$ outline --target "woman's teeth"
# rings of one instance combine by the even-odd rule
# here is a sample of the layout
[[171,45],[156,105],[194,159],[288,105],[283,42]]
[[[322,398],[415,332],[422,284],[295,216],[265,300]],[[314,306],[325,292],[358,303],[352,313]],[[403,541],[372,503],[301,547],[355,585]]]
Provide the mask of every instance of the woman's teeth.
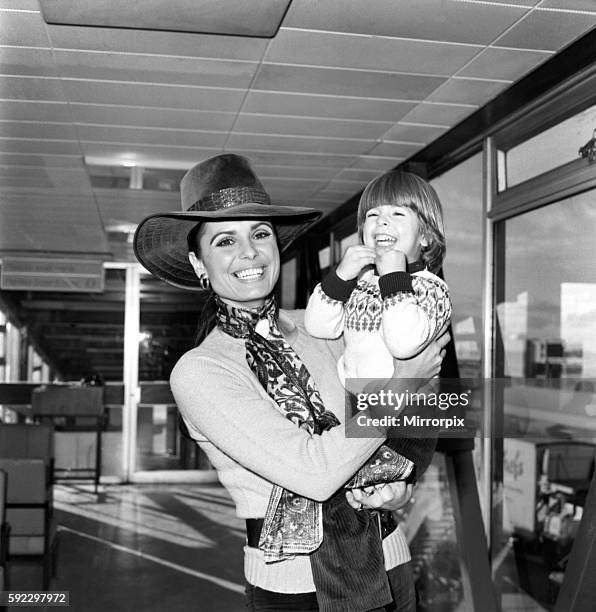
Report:
[[263,276],[264,272],[264,267],[256,267],[254,268],[246,269],[238,272],[234,272],[234,276],[242,280],[256,280]]

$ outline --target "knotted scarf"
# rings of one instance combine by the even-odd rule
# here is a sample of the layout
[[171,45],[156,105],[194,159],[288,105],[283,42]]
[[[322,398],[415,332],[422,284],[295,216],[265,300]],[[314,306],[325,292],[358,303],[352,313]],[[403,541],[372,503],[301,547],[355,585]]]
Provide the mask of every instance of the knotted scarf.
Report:
[[[299,554],[309,554],[320,609],[327,612],[369,609],[382,606],[393,600],[385,573],[382,546],[375,515],[368,512],[356,512],[347,502],[342,489],[323,504],[300,496],[275,485],[269,500],[259,543],[267,562],[277,561]],[[340,424],[337,417],[325,408],[313,379],[301,359],[284,338],[278,326],[278,310],[274,298],[270,297],[259,310],[249,310],[232,307],[216,296],[218,328],[233,337],[245,339],[246,360],[251,370],[284,416],[314,436]],[[349,483],[353,487],[393,481],[409,461],[384,445]]]

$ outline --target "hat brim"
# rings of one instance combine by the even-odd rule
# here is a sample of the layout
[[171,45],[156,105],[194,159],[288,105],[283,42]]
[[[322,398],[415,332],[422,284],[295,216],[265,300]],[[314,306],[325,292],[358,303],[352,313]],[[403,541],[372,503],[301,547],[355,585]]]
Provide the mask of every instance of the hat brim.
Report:
[[149,216],[140,223],[135,233],[133,246],[136,257],[145,268],[157,277],[174,286],[190,290],[203,290],[188,258],[187,234],[196,224],[205,221],[220,221],[232,219],[270,219],[275,227],[280,249],[282,253],[323,214],[318,210],[302,207],[269,205],[254,203],[245,203],[227,208],[209,211],[168,212]]

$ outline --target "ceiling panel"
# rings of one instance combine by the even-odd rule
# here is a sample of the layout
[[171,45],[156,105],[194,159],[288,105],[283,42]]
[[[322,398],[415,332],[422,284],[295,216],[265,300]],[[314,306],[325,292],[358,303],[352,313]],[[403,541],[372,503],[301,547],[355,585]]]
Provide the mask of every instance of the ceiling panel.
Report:
[[491,47],[479,54],[471,63],[458,73],[458,76],[494,79],[503,79],[511,81],[517,80],[552,56],[551,52],[507,49]]
[[359,157],[355,154],[341,155],[328,153],[316,152],[303,153],[292,151],[270,151],[250,150],[239,148],[227,147],[225,151],[234,152],[248,157],[255,166],[264,165],[290,165],[305,166],[309,167],[315,164],[322,167],[335,168],[342,168],[350,164]]
[[428,101],[432,101],[446,103],[468,103],[475,104],[479,106],[489,101],[508,86],[510,83],[497,81],[483,80],[476,80],[460,78],[452,78],[429,96]]
[[477,106],[468,104],[446,104],[427,102],[425,101],[414,108],[405,115],[401,120],[405,122],[422,124],[441,125],[448,127],[457,124],[470,114],[476,110]]
[[235,0],[177,0],[174,8],[168,3],[164,3],[160,0],[144,0],[143,4],[127,3],[115,3],[111,0],[40,0],[40,5],[48,23],[135,28],[141,29],[192,32],[208,32],[217,34],[268,37],[274,36],[283,18],[290,0],[261,0],[255,4],[239,3]]
[[512,29],[496,41],[497,46],[555,51],[560,49],[596,25],[596,12],[589,14],[562,13],[558,11],[545,11],[535,10]]
[[57,168],[72,168],[83,167],[82,156],[52,155],[32,154],[4,153],[0,152],[0,165],[23,166],[52,167]]
[[450,2],[443,0],[375,0],[373,11],[370,3],[364,11],[361,0],[328,0],[324,3],[307,0],[294,0],[283,23],[283,27],[292,27],[419,39],[476,44],[488,44],[529,10],[525,6],[493,5],[488,3]]
[[391,122],[354,121],[331,119],[261,115],[249,114],[240,114],[234,128],[236,132],[247,132],[257,134],[279,134],[326,137],[368,139],[378,138],[394,124]]
[[596,8],[594,0],[543,0],[540,4],[540,8],[556,8],[568,10],[576,10],[587,11],[591,13],[596,13]]
[[4,100],[0,104],[0,120],[52,122],[69,122],[72,118],[69,105],[62,102],[53,103],[49,102],[36,102],[23,100],[13,101]]
[[[3,196],[2,221],[0,225],[0,243],[4,251],[32,253],[40,251],[54,251],[79,253],[83,244],[85,253],[108,253],[107,241],[93,198],[80,196],[72,197],[65,196],[53,197],[48,194],[46,189],[30,190],[26,194],[16,195],[8,193]],[[23,223],[23,215],[28,220]]]
[[414,101],[396,100],[377,100],[357,98],[349,96],[338,98],[329,96],[257,91],[250,90],[243,105],[243,111],[247,113],[256,113],[284,115],[323,117],[368,120],[372,118],[383,121],[397,121],[417,105]]
[[0,90],[2,98],[29,101],[65,101],[64,91],[62,87],[62,83],[59,79],[49,78],[41,78],[10,76],[0,76]]
[[400,142],[384,141],[379,143],[369,151],[370,154],[376,156],[385,156],[400,159],[406,159],[422,148],[423,148],[424,144],[413,144]]
[[338,139],[306,138],[294,136],[282,136],[235,133],[230,136],[227,147],[232,150],[237,148],[246,149],[250,146],[257,150],[262,150],[296,152],[316,152],[323,153],[358,154],[368,151],[374,143],[374,140],[356,140]]
[[442,77],[335,69],[331,68],[300,67],[294,66],[263,64],[256,77],[252,86],[254,90],[328,94],[339,96],[345,95],[368,98],[382,98],[406,100],[421,100],[446,80]]
[[110,28],[93,28],[49,25],[48,28],[50,40],[55,48],[104,51],[145,54],[244,60],[255,61],[262,57],[268,41],[254,38],[159,32]]
[[41,154],[70,155],[81,155],[80,145],[77,141],[51,140],[23,139],[16,139],[0,138],[0,151],[14,153]]
[[22,138],[43,139],[66,140],[77,141],[77,131],[73,125],[69,123],[59,123],[28,121],[24,122],[10,121],[0,121],[0,138]]
[[257,163],[252,164],[258,176],[264,179],[281,177],[309,179],[323,179],[330,180],[337,173],[338,169],[334,167],[325,167],[317,165],[317,158],[313,158],[312,166],[301,166],[291,165],[287,166]]
[[384,156],[377,154],[375,155],[369,154],[365,156],[361,156],[351,164],[348,167],[355,170],[361,169],[366,170],[373,170],[380,174],[396,166],[399,161],[405,159],[402,157]]
[[48,53],[47,49],[32,48],[0,47],[0,70],[2,74],[7,75],[38,76],[53,77],[57,77],[58,75],[54,60],[51,53]]
[[53,189],[55,193],[70,194],[90,194],[90,184],[87,174],[83,168],[71,169],[58,168],[24,167],[0,166],[0,184],[4,187],[43,187]]
[[39,13],[7,11],[1,14],[2,24],[0,35],[0,45],[4,45],[28,47],[39,47],[50,48],[50,43],[46,31],[45,24]]
[[55,59],[62,77],[71,78],[123,81],[134,83],[151,83],[188,85],[210,87],[241,88],[248,87],[258,64],[254,62],[227,61],[181,57],[167,57],[148,55],[135,55],[74,51],[55,51]]
[[219,148],[223,147],[226,135],[223,133],[200,131],[174,130],[166,130],[150,128],[140,128],[85,125],[79,123],[77,130],[80,139],[84,141],[93,141],[107,143],[111,142],[118,143],[180,147],[211,148]]
[[482,50],[483,46],[451,44],[377,36],[366,36],[302,30],[282,29],[279,34],[272,42],[265,56],[265,61],[269,63],[282,63],[394,72],[408,72],[422,74],[451,75],[463,66]]
[[74,80],[62,80],[64,89],[69,99],[75,102],[85,102],[122,105],[137,105],[149,107],[176,108],[182,108],[196,110],[236,111],[241,104],[244,94],[243,90],[196,88],[177,86],[120,83],[96,81]]
[[413,124],[399,123],[390,130],[384,135],[384,140],[418,143],[428,143],[434,140],[444,133],[448,129],[445,127],[437,127]]

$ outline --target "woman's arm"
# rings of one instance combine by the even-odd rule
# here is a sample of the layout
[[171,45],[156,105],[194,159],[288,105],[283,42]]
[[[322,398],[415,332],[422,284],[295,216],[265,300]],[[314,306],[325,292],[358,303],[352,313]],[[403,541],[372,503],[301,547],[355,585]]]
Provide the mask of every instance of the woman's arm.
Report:
[[343,426],[338,426],[313,437],[281,414],[272,399],[268,397],[250,373],[232,363],[226,365],[204,356],[187,355],[174,368],[170,381],[173,394],[191,435],[205,437],[221,451],[243,466],[269,481],[305,497],[321,501],[329,497],[344,484],[383,442],[383,432],[376,438],[346,438]]

